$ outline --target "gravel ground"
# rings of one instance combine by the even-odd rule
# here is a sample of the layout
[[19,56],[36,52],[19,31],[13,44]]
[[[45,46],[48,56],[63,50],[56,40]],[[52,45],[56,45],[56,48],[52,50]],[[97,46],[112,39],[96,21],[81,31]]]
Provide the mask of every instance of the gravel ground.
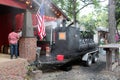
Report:
[[27,72],[26,68],[28,64],[27,60],[25,59],[17,58],[19,59],[11,59],[10,60],[9,55],[3,55],[5,56],[9,56],[6,58],[1,59],[0,57],[1,62],[0,60],[0,80],[24,80],[25,75],[26,77],[26,72]]
[[105,55],[100,55],[100,59],[99,59],[98,63],[94,64],[90,67],[84,67],[82,64],[78,65],[73,65],[73,66],[72,70],[65,72],[67,71],[61,71],[57,70],[46,72],[43,73],[40,79],[37,80],[120,80],[120,66],[119,66],[112,71],[110,72],[111,71],[106,71],[105,69],[106,65],[105,60]]

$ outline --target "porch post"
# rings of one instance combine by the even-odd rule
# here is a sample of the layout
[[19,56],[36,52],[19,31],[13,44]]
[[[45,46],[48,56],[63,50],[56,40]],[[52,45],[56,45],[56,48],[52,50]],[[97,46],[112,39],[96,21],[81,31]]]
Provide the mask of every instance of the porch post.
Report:
[[36,40],[37,40],[34,35],[33,30],[32,22],[31,13],[30,11],[26,10],[25,14],[24,15],[24,23],[22,33],[22,38],[20,39],[19,46],[19,56],[22,58],[24,58],[28,60],[29,62],[33,62],[35,60],[36,56],[36,46],[37,48],[36,44]]

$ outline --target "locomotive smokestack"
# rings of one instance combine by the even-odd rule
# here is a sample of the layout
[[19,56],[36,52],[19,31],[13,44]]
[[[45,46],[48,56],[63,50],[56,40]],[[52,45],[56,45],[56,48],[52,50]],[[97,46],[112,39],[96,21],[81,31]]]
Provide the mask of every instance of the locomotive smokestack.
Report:
[[66,27],[66,20],[64,18],[62,22],[63,27]]

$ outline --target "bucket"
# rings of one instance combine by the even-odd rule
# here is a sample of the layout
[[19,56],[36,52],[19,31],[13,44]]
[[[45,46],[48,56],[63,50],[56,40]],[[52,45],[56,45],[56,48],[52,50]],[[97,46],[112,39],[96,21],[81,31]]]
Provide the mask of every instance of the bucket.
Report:
[[64,59],[64,55],[57,55],[57,60],[59,61],[63,61]]

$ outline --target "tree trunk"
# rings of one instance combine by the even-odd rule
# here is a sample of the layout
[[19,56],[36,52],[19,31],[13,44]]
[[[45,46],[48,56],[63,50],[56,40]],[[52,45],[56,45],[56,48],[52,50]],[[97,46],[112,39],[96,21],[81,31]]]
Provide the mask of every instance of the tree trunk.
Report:
[[115,0],[109,0],[109,4],[108,9],[109,7],[108,11],[108,15],[109,23],[109,32],[110,36],[109,34],[109,40],[108,38],[110,44],[111,43],[115,43],[116,41],[115,40],[116,26],[115,12]]

